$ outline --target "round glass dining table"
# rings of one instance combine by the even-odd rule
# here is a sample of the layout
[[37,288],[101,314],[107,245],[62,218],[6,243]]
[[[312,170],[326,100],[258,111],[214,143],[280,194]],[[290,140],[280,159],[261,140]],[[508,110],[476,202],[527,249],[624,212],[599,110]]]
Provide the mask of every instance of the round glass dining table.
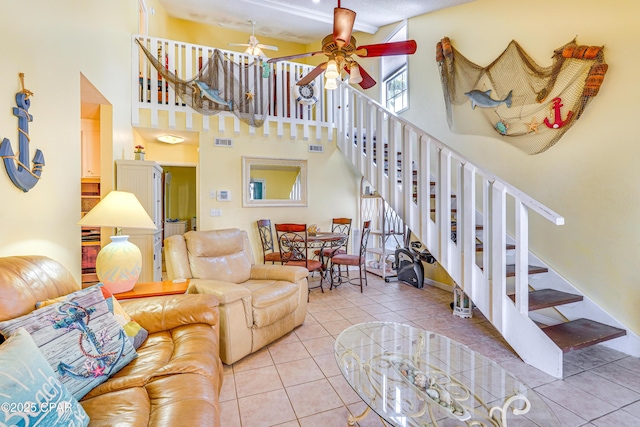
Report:
[[553,427],[561,425],[554,413],[532,389],[498,364],[461,343],[441,335],[408,325],[388,322],[369,322],[354,325],[344,330],[335,341],[335,357],[342,375],[368,406],[362,415],[349,415],[348,425],[354,425],[373,410],[386,425],[419,427],[428,426],[457,427],[468,426],[490,427],[527,426]]

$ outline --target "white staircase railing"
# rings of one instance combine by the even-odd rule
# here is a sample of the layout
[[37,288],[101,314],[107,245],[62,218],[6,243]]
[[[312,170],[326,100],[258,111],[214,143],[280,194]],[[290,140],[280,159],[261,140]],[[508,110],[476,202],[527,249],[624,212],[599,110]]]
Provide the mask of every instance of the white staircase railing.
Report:
[[[365,178],[403,219],[405,223],[423,243],[524,361],[558,378],[562,377],[562,352],[528,316],[529,216],[532,212],[554,226],[564,224],[563,217],[494,175],[474,165],[471,161],[420,129],[390,112],[368,97],[345,84],[338,89],[341,108],[337,124],[338,146]],[[515,264],[515,281],[507,280],[507,264]],[[507,249],[507,241],[515,243],[515,252]],[[483,251],[477,252],[477,241],[482,242]],[[515,292],[515,303],[507,296]],[[457,240],[451,240],[452,232],[456,232]],[[432,186],[436,195],[432,200]],[[452,204],[452,194],[457,196]]]

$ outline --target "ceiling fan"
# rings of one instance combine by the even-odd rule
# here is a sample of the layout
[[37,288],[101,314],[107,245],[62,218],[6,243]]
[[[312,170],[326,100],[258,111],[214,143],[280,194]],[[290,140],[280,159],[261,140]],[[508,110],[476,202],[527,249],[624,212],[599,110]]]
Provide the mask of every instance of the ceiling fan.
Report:
[[262,49],[278,51],[278,47],[276,46],[261,44],[255,36],[255,28],[256,20],[250,20],[252,27],[252,33],[249,39],[248,43],[229,43],[229,46],[246,46],[247,48],[245,51],[245,53],[256,56],[266,57]]
[[320,74],[325,73],[325,89],[334,89],[338,86],[336,79],[340,77],[343,69],[350,75],[349,84],[359,84],[364,90],[372,87],[377,83],[351,56],[355,55],[368,58],[384,56],[414,54],[417,48],[417,43],[413,40],[357,46],[355,37],[351,36],[355,21],[356,13],[352,10],[340,7],[340,0],[338,0],[338,7],[334,8],[333,34],[326,36],[322,42],[322,51],[317,51],[270,59],[269,63],[318,55],[323,54],[328,57],[327,61],[317,66],[300,80],[296,84],[300,86],[308,85]]

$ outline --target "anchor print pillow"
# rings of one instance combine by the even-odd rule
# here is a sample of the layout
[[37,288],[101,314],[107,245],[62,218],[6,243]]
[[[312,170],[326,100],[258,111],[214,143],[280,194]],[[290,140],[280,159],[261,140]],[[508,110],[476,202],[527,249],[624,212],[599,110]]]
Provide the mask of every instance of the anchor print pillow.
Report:
[[31,336],[23,328],[19,328],[16,333],[9,337],[0,347],[0,426],[35,426],[86,427],[89,422],[89,418],[83,408],[65,387],[56,379],[56,375],[34,342]]
[[[141,346],[148,336],[148,331],[129,316],[112,294],[101,282],[96,285],[100,287],[110,312],[112,313],[118,322],[123,328],[125,334],[129,339],[136,350]],[[59,302],[67,300],[73,294],[69,294],[52,299],[36,302],[36,309]]]
[[26,329],[57,375],[58,380],[79,400],[92,389],[106,380],[125,366],[138,355],[119,324],[109,310],[99,286],[92,286],[69,295],[65,300],[36,310],[27,315],[0,323],[0,333],[7,337],[21,327]]

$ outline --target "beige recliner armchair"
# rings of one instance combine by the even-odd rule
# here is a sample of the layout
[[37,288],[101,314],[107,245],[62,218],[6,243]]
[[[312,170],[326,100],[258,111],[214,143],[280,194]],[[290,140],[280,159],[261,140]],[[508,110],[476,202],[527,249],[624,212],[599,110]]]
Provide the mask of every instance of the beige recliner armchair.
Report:
[[307,270],[302,267],[256,264],[246,231],[235,229],[204,231],[190,231],[183,235],[174,235],[165,240],[165,257],[168,279],[191,279],[187,293],[213,294],[219,299],[220,323],[220,357],[225,364],[231,364],[286,334],[304,322],[308,297]]

